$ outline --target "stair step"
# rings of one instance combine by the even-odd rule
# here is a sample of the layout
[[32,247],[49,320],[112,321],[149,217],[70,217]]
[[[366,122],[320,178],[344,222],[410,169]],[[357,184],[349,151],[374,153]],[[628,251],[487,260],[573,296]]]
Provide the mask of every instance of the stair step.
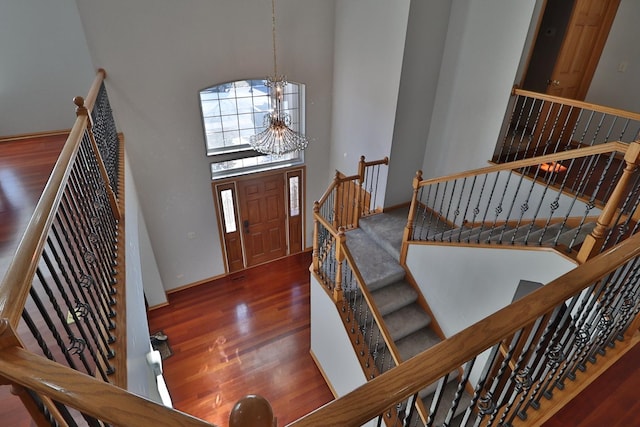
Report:
[[423,328],[428,327],[431,321],[430,317],[417,303],[413,303],[383,317],[384,321],[392,339],[395,342]]
[[[445,420],[452,402],[453,402],[458,385],[458,381],[449,381],[444,388],[443,392],[440,399],[440,404],[435,414],[432,425],[435,426],[442,426]],[[461,415],[467,408],[471,401],[471,397],[463,388],[463,390],[456,409],[452,418]],[[425,408],[429,411],[434,395],[434,393],[432,393],[422,399]]]
[[552,224],[545,228],[541,228],[529,234],[527,244],[531,246],[539,245],[544,246],[552,245],[559,231],[563,228],[564,224],[562,223],[556,223]]
[[440,337],[430,328],[423,328],[395,342],[396,346],[403,361],[407,360],[435,345],[442,341]]
[[418,294],[415,289],[411,285],[404,281],[399,281],[376,290],[372,292],[372,296],[378,309],[382,316],[389,314],[403,307],[413,303],[418,299]]
[[368,234],[371,238],[391,255],[394,259],[399,260],[404,228],[406,227],[408,215],[408,207],[406,207],[379,214],[372,215],[359,220],[359,227]]
[[361,273],[366,285],[370,291],[378,289],[403,279],[405,275],[405,271],[396,260],[370,238],[367,233],[359,229],[355,229],[346,232],[346,244],[357,266]]
[[505,232],[502,237],[502,243],[510,244],[513,238],[514,243],[521,241],[525,238],[531,227],[531,232],[535,232],[541,228],[533,224],[533,228],[530,224],[521,224],[520,227],[514,228],[510,230]]
[[596,226],[596,222],[592,222],[588,223],[585,223],[577,234],[576,237],[576,227],[563,232],[558,239],[557,244],[569,247],[569,246],[575,237],[575,240],[572,247],[579,245],[583,243],[587,235],[591,233]]
[[501,235],[502,231],[507,232],[512,228],[505,224],[502,225],[499,225],[495,227],[490,226],[479,234],[477,237],[475,236],[470,240],[474,241],[478,241],[481,243],[493,242],[497,242]]
[[446,231],[442,233],[438,236],[434,236],[433,240],[437,241],[454,242],[462,242],[466,241],[468,237],[477,233],[481,231],[481,227],[477,227],[471,228],[464,226],[463,227],[450,230]]

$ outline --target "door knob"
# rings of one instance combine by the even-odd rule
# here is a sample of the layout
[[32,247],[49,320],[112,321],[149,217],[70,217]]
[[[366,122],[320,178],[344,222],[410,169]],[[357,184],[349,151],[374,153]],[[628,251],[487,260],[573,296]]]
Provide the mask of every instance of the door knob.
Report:
[[243,222],[243,226],[245,230],[245,233],[249,233],[249,222],[248,220],[244,220]]
[[547,85],[558,86],[560,85],[560,81],[558,80],[549,80],[551,79],[547,80]]

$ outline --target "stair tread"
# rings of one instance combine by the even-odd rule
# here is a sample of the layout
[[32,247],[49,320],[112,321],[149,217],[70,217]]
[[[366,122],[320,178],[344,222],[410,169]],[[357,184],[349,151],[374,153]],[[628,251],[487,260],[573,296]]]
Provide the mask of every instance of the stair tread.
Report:
[[575,238],[572,247],[578,245],[579,245],[583,242],[587,235],[591,233],[597,224],[594,222],[584,223],[576,236],[576,227],[563,232],[558,238],[557,244],[569,247],[573,239]]
[[389,314],[383,317],[387,328],[393,341],[395,342],[407,336],[420,329],[427,327],[431,323],[431,318],[418,304],[413,303]]
[[401,280],[404,278],[405,274],[404,270],[395,259],[373,241],[366,232],[360,229],[355,229],[346,232],[346,244],[357,266],[368,289],[372,291]]
[[399,281],[376,290],[372,292],[373,298],[380,313],[384,316],[393,312],[416,301],[418,297],[418,294],[414,288],[405,281]]
[[359,220],[359,227],[365,232],[395,259],[399,260],[402,243],[403,231],[406,226],[408,214],[408,208],[403,208],[384,213],[372,215]]
[[440,337],[430,328],[422,328],[410,334],[395,342],[396,346],[403,361],[407,360],[435,345],[442,341]]
[[[438,426],[443,425],[455,395],[458,385],[458,381],[450,381],[445,385],[438,408],[435,414],[434,421],[431,425]],[[459,402],[453,417],[458,416],[466,410],[471,401],[471,396],[463,390]],[[428,412],[429,410],[434,396],[434,392],[422,398],[423,403]]]

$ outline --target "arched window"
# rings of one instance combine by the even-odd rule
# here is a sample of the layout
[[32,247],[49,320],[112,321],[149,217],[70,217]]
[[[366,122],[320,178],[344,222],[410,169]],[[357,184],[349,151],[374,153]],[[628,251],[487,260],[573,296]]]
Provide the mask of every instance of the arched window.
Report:
[[[212,179],[232,176],[252,172],[290,166],[303,163],[303,152],[294,152],[281,156],[265,155],[252,150],[249,144],[249,137],[262,131],[265,127],[264,116],[270,109],[269,94],[264,79],[257,80],[253,79],[225,83],[200,90],[200,100],[207,156],[212,157],[211,170]],[[285,87],[284,100],[285,111],[290,114],[292,120],[291,128],[304,134],[304,84],[289,82]]]

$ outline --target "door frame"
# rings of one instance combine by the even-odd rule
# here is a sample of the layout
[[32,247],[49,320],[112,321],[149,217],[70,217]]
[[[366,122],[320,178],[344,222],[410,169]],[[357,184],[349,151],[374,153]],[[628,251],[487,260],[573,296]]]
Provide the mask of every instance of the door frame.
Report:
[[[306,245],[306,168],[303,164],[291,167],[249,174],[212,181],[211,183],[222,255],[224,259],[225,274],[237,272],[248,268],[243,234],[242,229],[240,206],[238,202],[238,182],[276,175],[282,175],[284,184],[285,222],[286,240],[287,248],[285,257],[297,252],[291,252],[292,243],[291,227],[292,223],[290,205],[289,176],[299,176],[299,216],[301,235],[301,252],[305,250]],[[241,243],[242,259],[242,268],[232,268],[229,256],[230,249],[227,244],[223,211],[219,192],[226,189],[231,189],[232,193],[236,227],[239,232],[239,239]]]

